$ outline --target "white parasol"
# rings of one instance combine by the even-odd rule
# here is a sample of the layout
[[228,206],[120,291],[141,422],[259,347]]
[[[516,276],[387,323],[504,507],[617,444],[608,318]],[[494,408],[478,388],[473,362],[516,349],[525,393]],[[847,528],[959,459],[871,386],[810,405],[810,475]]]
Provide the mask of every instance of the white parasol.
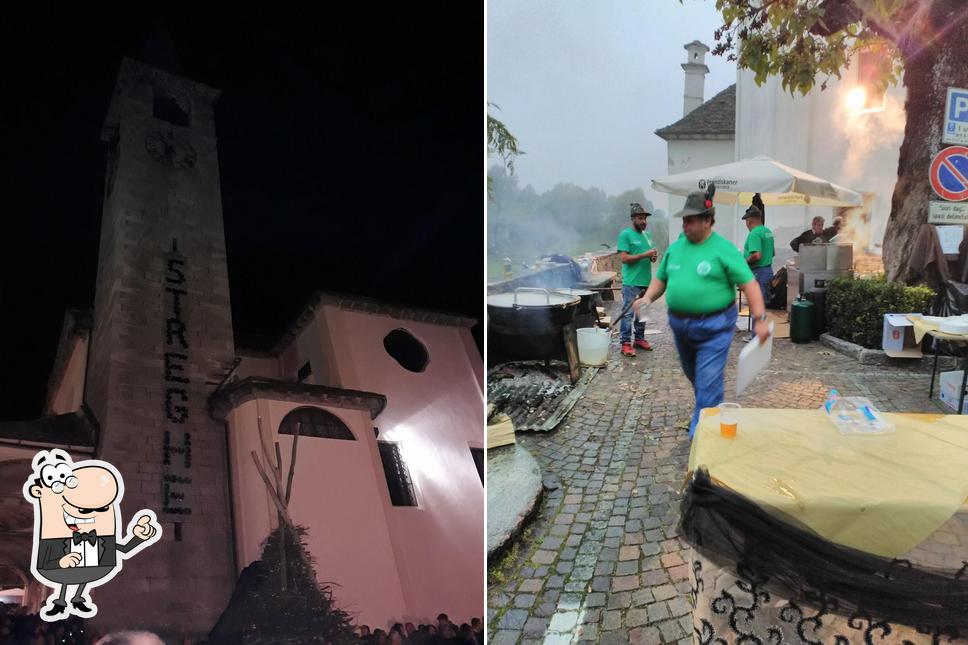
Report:
[[652,187],[657,191],[683,196],[695,191],[705,190],[710,180],[717,186],[713,201],[722,204],[750,204],[755,193],[759,193],[765,205],[856,206],[863,205],[862,195],[854,191],[788,166],[765,156],[759,156],[754,158],[682,173],[652,180]]

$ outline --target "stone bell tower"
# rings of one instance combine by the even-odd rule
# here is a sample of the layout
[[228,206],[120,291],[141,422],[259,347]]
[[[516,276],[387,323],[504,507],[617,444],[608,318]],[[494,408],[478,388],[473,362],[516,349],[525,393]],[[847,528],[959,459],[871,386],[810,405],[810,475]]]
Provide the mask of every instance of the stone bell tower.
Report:
[[233,360],[234,352],[214,119],[218,90],[127,58],[123,60],[101,136],[108,148],[91,351],[86,400],[101,424],[97,456],[115,465],[124,477],[125,492],[121,510],[124,526],[140,508],[154,509],[163,528],[162,540],[128,560],[116,579],[91,591],[99,610],[94,622],[99,628],[144,627],[169,636],[206,634],[225,607],[235,583],[224,426],[208,418],[207,400]]

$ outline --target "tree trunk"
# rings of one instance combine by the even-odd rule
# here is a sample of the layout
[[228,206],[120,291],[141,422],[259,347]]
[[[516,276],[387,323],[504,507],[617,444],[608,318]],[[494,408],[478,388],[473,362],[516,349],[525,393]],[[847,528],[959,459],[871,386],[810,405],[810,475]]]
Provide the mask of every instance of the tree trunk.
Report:
[[[941,140],[947,87],[968,88],[968,21],[965,16],[963,0],[934,0],[928,21],[914,30],[909,41],[901,45],[905,57],[903,82],[907,89],[905,134],[900,151],[897,181],[892,200],[892,207],[883,242],[885,271],[889,280],[910,283],[917,279],[919,272],[913,268],[910,251],[920,226],[927,223],[929,202],[940,199],[931,188],[928,175],[932,159],[943,147]],[[902,29],[910,25],[897,25]]]

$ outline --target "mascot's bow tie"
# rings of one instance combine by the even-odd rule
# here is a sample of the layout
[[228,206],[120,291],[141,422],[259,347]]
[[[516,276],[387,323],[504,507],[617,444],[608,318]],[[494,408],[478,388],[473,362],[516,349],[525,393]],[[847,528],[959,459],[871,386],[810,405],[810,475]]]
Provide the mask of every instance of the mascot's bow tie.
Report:
[[72,538],[74,546],[86,540],[92,545],[95,545],[97,542],[97,536],[94,530],[87,532],[78,532],[74,533]]

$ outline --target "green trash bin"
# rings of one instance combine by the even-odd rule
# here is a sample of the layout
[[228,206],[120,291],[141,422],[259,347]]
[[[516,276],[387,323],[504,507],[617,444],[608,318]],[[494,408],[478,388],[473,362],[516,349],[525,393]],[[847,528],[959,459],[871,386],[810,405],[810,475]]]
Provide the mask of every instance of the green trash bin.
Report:
[[811,341],[813,336],[814,314],[815,304],[804,299],[802,295],[791,305],[790,328],[790,338],[795,343],[806,343]]

